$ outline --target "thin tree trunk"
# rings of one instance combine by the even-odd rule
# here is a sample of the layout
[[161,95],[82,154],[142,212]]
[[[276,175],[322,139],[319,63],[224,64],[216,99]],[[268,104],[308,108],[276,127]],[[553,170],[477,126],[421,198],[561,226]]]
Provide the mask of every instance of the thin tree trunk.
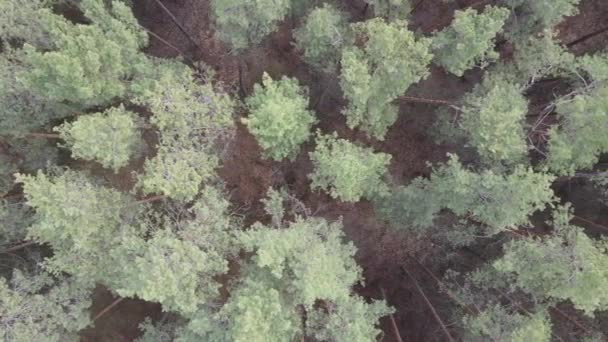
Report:
[[434,99],[423,98],[406,96],[402,96],[397,99],[407,102],[417,102],[430,104],[441,105],[451,105],[451,106],[455,105],[454,103],[446,100]]
[[608,31],[608,26],[607,26],[583,36],[571,42],[566,44],[566,46],[570,48],[571,47],[575,45],[579,44],[587,40],[605,32]]
[[25,135],[26,137],[37,138],[56,139],[61,139],[61,137],[59,134],[47,133],[37,133],[33,132],[35,133],[28,133]]
[[[396,338],[397,342],[403,342],[398,327],[394,318],[393,314],[391,313],[389,316],[392,328]],[[385,301],[387,301],[387,299],[385,291],[383,287],[380,287],[380,290]]]
[[405,267],[402,266],[401,268],[407,276],[411,279],[415,286],[418,291],[431,311],[435,319],[438,323],[443,331],[446,337],[449,342],[455,342],[455,341],[450,334],[447,328],[436,311],[434,307],[427,297],[422,289],[416,280]]
[[36,242],[34,241],[28,241],[14,246],[8,249],[1,252],[0,253],[1,254],[6,254],[11,253],[23,248],[36,244]]
[[97,320],[103,316],[113,308],[118,305],[118,304],[124,300],[124,297],[122,297],[115,300],[109,305],[99,312],[92,320],[93,322]]
[[419,0],[414,6],[411,10],[410,13],[411,14],[412,14],[426,1],[424,0]]
[[197,49],[202,50],[200,46],[198,44],[192,37],[179,22],[173,13],[159,0],[155,0],[155,1],[161,8],[164,12],[166,12],[173,22],[186,37]]

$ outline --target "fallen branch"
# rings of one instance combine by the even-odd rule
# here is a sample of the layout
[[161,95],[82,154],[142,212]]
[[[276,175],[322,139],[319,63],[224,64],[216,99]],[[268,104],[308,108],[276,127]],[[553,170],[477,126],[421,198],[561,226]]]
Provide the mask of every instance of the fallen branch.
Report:
[[[391,323],[392,328],[394,332],[397,342],[403,342],[403,341],[399,332],[398,327],[394,318],[393,314],[391,313],[389,316]],[[380,290],[383,297],[386,302],[387,300],[386,294],[384,288],[380,287]]]
[[402,96],[397,99],[402,100],[403,100],[407,102],[417,102],[430,104],[441,105],[448,105],[452,106],[456,105],[453,102],[445,100],[433,99],[422,98],[406,96]]
[[28,241],[14,246],[8,249],[1,252],[0,253],[1,254],[6,254],[11,253],[20,249],[36,244],[36,241]]
[[587,40],[605,32],[608,31],[608,26],[603,28],[602,28],[592,32],[577,39],[565,45],[569,48],[573,46],[581,43]]
[[202,50],[200,46],[198,44],[190,35],[185,29],[179,22],[173,13],[159,0],[155,0],[155,1],[161,8],[164,12],[166,12],[173,22],[186,37],[197,49]]
[[93,322],[97,320],[103,316],[113,308],[118,305],[118,304],[124,300],[124,297],[122,297],[115,300],[109,305],[107,306],[96,315],[92,320]]
[[447,328],[436,311],[434,307],[427,297],[424,292],[415,279],[406,268],[402,266],[401,268],[407,276],[411,279],[415,286],[418,291],[431,311],[435,319],[439,324],[449,342],[453,342],[455,341],[450,334]]

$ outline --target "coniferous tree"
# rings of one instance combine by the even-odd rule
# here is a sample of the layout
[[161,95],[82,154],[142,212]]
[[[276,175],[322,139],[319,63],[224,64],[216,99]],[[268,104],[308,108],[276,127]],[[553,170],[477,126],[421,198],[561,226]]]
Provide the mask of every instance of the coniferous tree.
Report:
[[592,168],[598,160],[600,154],[608,151],[608,140],[604,134],[608,128],[608,86],[601,86],[586,93],[558,102],[556,110],[562,120],[559,126],[553,126],[548,133],[548,151],[547,164],[550,169],[558,174],[573,174],[576,170]]
[[411,7],[410,0],[366,0],[364,1],[372,7],[375,16],[385,18],[391,20],[406,19],[409,15],[411,11]]
[[492,265],[495,269],[512,277],[514,284],[525,291],[539,298],[543,298],[547,300],[554,299],[559,301],[568,300],[573,303],[574,307],[581,310],[588,315],[592,315],[595,310],[605,310],[608,305],[608,274],[607,270],[608,262],[607,246],[605,240],[594,240],[587,236],[580,227],[574,226],[569,223],[572,218],[570,210],[567,206],[558,210],[554,213],[553,224],[555,230],[554,234],[539,238],[531,237],[513,241],[506,245],[504,256]]
[[249,116],[243,120],[262,148],[266,157],[276,160],[287,158],[293,160],[299,151],[300,147],[310,136],[310,128],[316,121],[312,112],[307,109],[308,103],[307,90],[299,85],[297,80],[285,77],[275,82],[266,72],[263,76],[262,85],[256,84],[254,88],[254,93],[246,101],[250,112]]
[[0,277],[0,338],[5,341],[43,341],[58,342],[72,340],[78,340],[78,332],[90,324],[88,308],[91,304],[90,296],[92,289],[69,278],[54,279],[50,276],[43,273],[30,275],[15,269],[10,281]]
[[216,27],[216,34],[221,40],[227,43],[237,52],[260,42],[269,34],[276,30],[279,22],[283,20],[289,13],[291,5],[291,0],[259,0],[255,1],[243,0],[213,0],[211,3],[212,14]]
[[364,197],[370,198],[387,192],[388,188],[383,179],[387,172],[387,168],[392,156],[382,153],[374,153],[372,149],[358,146],[344,139],[338,139],[336,134],[332,135],[322,135],[318,132],[316,140],[316,150],[308,154],[314,165],[314,171],[309,176],[312,181],[311,188],[326,190],[332,197],[344,201],[355,202]]
[[25,44],[24,49],[25,54],[24,61],[29,68],[20,80],[36,95],[53,102],[66,102],[78,108],[107,104],[114,99],[123,97],[128,93],[130,79],[142,72],[150,66],[145,57],[140,51],[148,42],[147,35],[138,25],[129,8],[121,1],[113,1],[110,8],[106,7],[105,2],[101,0],[83,0],[80,7],[93,24],[75,24],[68,21],[62,15],[49,14],[46,19],[50,36],[54,44],[54,49],[47,51],[37,49],[33,46]]
[[527,224],[529,216],[538,210],[542,210],[554,200],[553,192],[550,187],[554,177],[543,173],[536,173],[530,169],[516,167],[513,172],[504,175],[488,170],[476,173],[463,167],[456,156],[452,155],[446,164],[441,164],[434,169],[429,179],[420,177],[415,179],[407,186],[396,189],[390,196],[380,199],[378,205],[381,214],[396,226],[411,227],[424,230],[433,225],[434,220],[442,209],[448,209],[458,216],[466,216],[483,224],[487,235],[492,235],[507,229]]
[[431,40],[426,38],[416,39],[413,33],[407,30],[405,21],[396,21],[392,23],[388,23],[378,17],[365,22],[353,24],[352,27],[357,40],[364,43],[360,46],[348,46],[343,50],[341,64],[340,83],[348,104],[344,111],[348,126],[352,128],[359,127],[375,138],[383,139],[388,129],[397,119],[398,109],[392,102],[405,92],[410,86],[428,76],[428,65],[433,57],[429,50]]
[[316,8],[310,12],[302,26],[298,28],[294,34],[295,41],[298,48],[303,51],[303,57],[305,61],[315,67],[327,72],[335,72],[340,62],[343,47],[352,44],[352,36],[348,24],[346,14],[329,4],[325,4],[321,7]]
[[70,148],[73,157],[78,158],[97,161],[102,165],[115,171],[128,164],[130,159],[137,151],[142,142],[140,136],[138,118],[136,114],[121,107],[111,108],[103,112],[79,117],[76,121],[64,124],[55,128],[66,142],[66,147]]
[[498,58],[498,53],[494,51],[494,38],[501,30],[509,15],[509,9],[490,6],[480,13],[473,9],[468,9],[455,12],[453,21],[448,27],[437,33],[433,39],[432,50],[435,56],[435,61],[448,71],[458,76],[462,76],[464,72],[476,66],[483,67]]

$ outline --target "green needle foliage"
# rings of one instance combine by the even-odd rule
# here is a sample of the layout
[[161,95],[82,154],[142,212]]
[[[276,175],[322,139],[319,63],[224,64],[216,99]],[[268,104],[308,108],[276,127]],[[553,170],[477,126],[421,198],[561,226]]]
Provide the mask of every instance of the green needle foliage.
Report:
[[364,42],[361,46],[349,46],[344,49],[342,54],[340,82],[345,96],[348,101],[348,107],[343,111],[347,119],[347,123],[350,128],[360,127],[370,135],[379,139],[383,139],[389,127],[397,120],[398,108],[391,103],[405,92],[410,86],[428,76],[428,66],[432,58],[429,48],[432,40],[426,38],[416,39],[413,33],[408,30],[406,22],[402,21],[387,23],[378,17],[365,22],[352,25],[357,41]]
[[0,245],[6,246],[12,243],[22,241],[25,239],[27,232],[27,228],[34,222],[32,209],[23,203],[2,199],[4,200],[0,200]]
[[516,167],[513,172],[506,175],[498,174],[488,169],[478,174],[463,167],[456,156],[449,154],[450,160],[445,164],[441,164],[434,169],[429,179],[420,177],[413,180],[411,184],[397,189],[389,196],[379,201],[378,205],[381,214],[387,218],[394,226],[413,227],[424,231],[433,226],[434,220],[442,209],[448,209],[458,216],[465,216],[486,226],[486,235],[493,235],[505,230],[529,223],[528,217],[537,211],[544,209],[554,201],[554,195],[550,187],[554,179],[551,175],[540,173],[521,167]]
[[223,41],[227,43],[237,52],[259,43],[269,34],[276,30],[278,25],[289,13],[291,6],[291,0],[258,0],[254,1],[246,0],[211,0],[211,7],[212,15],[216,28],[216,35]]
[[322,7],[314,8],[306,18],[305,22],[294,33],[294,37],[298,48],[303,51],[303,59],[308,63],[314,67],[327,72],[335,72],[340,62],[343,47],[352,44],[352,35],[349,28],[346,14],[337,9],[333,6],[325,3]]
[[31,45],[43,48],[49,48],[52,44],[47,27],[40,24],[40,18],[49,15],[48,9],[54,0],[0,0],[0,39],[5,43],[16,45],[20,45],[26,42]]
[[145,193],[160,193],[179,200],[190,200],[199,192],[202,182],[215,176],[214,170],[218,167],[224,146],[232,137],[234,130],[233,111],[234,103],[226,93],[219,90],[210,84],[199,84],[188,67],[175,62],[170,63],[161,62],[157,63],[157,74],[152,82],[144,81],[137,85],[135,102],[148,107],[153,113],[151,121],[160,131],[160,140],[156,156],[147,160],[144,166],[144,172],[138,176],[138,187]]
[[92,24],[75,24],[68,21],[62,16],[54,14],[47,16],[49,34],[56,47],[50,51],[39,50],[30,45],[24,45],[25,62],[29,67],[28,71],[20,80],[37,95],[54,102],[66,102],[77,107],[87,107],[107,104],[114,99],[124,97],[129,89],[129,79],[142,72],[149,64],[139,50],[148,44],[147,35],[138,25],[128,6],[119,1],[112,2],[111,9],[106,8],[103,0],[83,0],[79,6],[87,17],[92,20]]
[[374,16],[386,18],[388,20],[406,19],[410,15],[411,9],[410,0],[365,0],[365,2],[373,7]]
[[436,34],[433,40],[432,50],[435,56],[435,61],[446,70],[458,76],[462,76],[464,72],[476,66],[484,67],[499,57],[498,53],[494,51],[494,38],[501,30],[510,13],[508,9],[499,7],[490,6],[480,13],[473,9],[468,9],[461,11],[456,11],[451,25]]
[[325,135],[318,133],[316,140],[316,150],[308,154],[314,165],[314,171],[309,176],[312,181],[311,189],[321,189],[328,192],[334,198],[349,202],[357,202],[363,197],[370,198],[374,196],[384,194],[388,191],[388,187],[384,182],[383,178],[387,173],[387,168],[390,163],[391,156],[383,153],[374,153],[372,149],[358,146],[346,140],[337,138],[337,134]]
[[462,112],[460,122],[461,127],[467,134],[469,142],[477,151],[483,162],[492,165],[503,163],[508,165],[516,164],[525,160],[527,146],[523,127],[523,123],[527,110],[528,104],[519,87],[502,78],[491,75],[485,77],[481,84],[475,87],[473,91],[463,98]]
[[50,245],[54,253],[52,257],[46,259],[45,264],[53,273],[66,272],[91,282],[104,278],[108,272],[116,266],[107,256],[108,250],[115,244],[120,244],[124,237],[138,232],[133,228],[122,224],[138,214],[138,208],[128,196],[115,190],[98,185],[83,173],[67,170],[53,175],[47,175],[39,171],[36,175],[18,175],[17,180],[23,184],[23,189],[28,205],[36,210],[35,223],[28,228],[28,238]]
[[551,29],[562,21],[564,17],[571,16],[578,13],[578,5],[581,0],[539,0],[535,1],[529,0],[501,0],[505,4],[519,14],[511,19],[510,27],[512,40],[516,41],[520,38],[529,35],[540,32],[546,29]]
[[139,130],[139,124],[137,114],[127,110],[121,105],[99,113],[78,117],[76,121],[58,126],[54,130],[58,132],[65,141],[67,147],[71,149],[73,158],[98,161],[102,165],[115,171],[128,164],[131,157],[135,154],[142,143]]
[[519,239],[506,244],[504,256],[493,264],[495,269],[512,277],[514,285],[539,298],[554,299],[559,301],[568,300],[573,303],[574,307],[592,316],[594,311],[605,310],[608,306],[608,262],[607,245],[605,240],[595,240],[588,237],[580,227],[570,225],[571,214],[568,207],[556,210],[553,222],[555,233],[544,237]]
[[495,341],[506,340],[516,342],[526,342],[530,341],[547,342],[551,341],[551,323],[545,313],[539,313],[531,315],[524,315],[516,312],[511,313],[499,305],[494,305],[480,312],[474,316],[467,315],[463,319],[464,326],[467,331],[467,340],[474,341],[490,340]]
[[306,94],[307,90],[299,85],[297,80],[285,77],[278,81],[274,81],[266,72],[263,76],[262,85],[255,84],[253,95],[246,100],[247,105],[250,111],[249,117],[243,120],[262,148],[266,157],[279,161],[285,158],[293,160],[299,151],[300,145],[309,139],[311,126],[317,121],[312,112],[307,109],[309,100]]
[[562,120],[559,126],[553,126],[549,131],[547,166],[558,175],[573,175],[577,170],[592,168],[598,161],[600,154],[608,152],[608,139],[606,139],[606,131],[608,127],[608,86],[601,86],[586,93],[578,95],[571,99],[558,102],[556,110]]
[[46,341],[53,342],[74,341],[78,340],[78,331],[90,324],[89,312],[91,288],[85,287],[71,279],[62,279],[56,280],[45,274],[27,275],[16,269],[10,281],[0,277],[0,338],[4,341]]

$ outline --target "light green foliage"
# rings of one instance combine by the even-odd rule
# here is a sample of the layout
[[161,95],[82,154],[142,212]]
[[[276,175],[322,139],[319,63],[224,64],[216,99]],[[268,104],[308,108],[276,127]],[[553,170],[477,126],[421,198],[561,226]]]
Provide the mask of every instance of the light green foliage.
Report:
[[268,74],[264,73],[262,85],[255,84],[253,95],[248,98],[246,102],[250,112],[249,116],[243,120],[262,148],[265,156],[278,161],[285,158],[294,159],[298,152],[301,144],[308,140],[311,126],[316,122],[313,113],[307,110],[308,102],[307,90],[299,85],[297,80],[285,77],[278,81],[274,81]]
[[342,55],[340,81],[343,92],[348,102],[348,107],[344,110],[349,128],[360,127],[371,136],[382,140],[390,125],[394,123],[397,117],[397,107],[391,103],[406,91],[413,84],[428,76],[428,65],[432,58],[432,54],[428,51],[432,40],[423,38],[416,41],[414,34],[407,29],[406,22],[398,21],[389,24],[378,18],[351,25],[358,41],[364,42],[363,46],[350,46],[345,48]]
[[499,57],[498,53],[494,51],[494,38],[501,30],[510,13],[508,9],[499,7],[489,6],[481,14],[473,9],[460,10],[455,12],[453,21],[450,26],[437,33],[433,39],[432,49],[436,62],[450,72],[458,76],[462,76],[464,72],[476,66],[484,67]]
[[328,192],[332,197],[345,201],[354,202],[359,201],[361,197],[370,197],[388,192],[388,188],[383,179],[387,171],[387,167],[390,163],[391,156],[383,153],[374,153],[372,149],[358,146],[344,139],[338,139],[336,134],[330,135],[322,135],[318,132],[316,142],[316,150],[308,154],[314,165],[314,171],[309,176],[312,181],[311,189],[321,189]]
[[525,89],[535,82],[547,76],[560,76],[569,73],[575,65],[575,56],[566,49],[556,38],[556,34],[552,31],[546,30],[542,34],[525,37],[514,42],[515,51],[514,54],[514,63],[503,65],[503,76],[507,77],[513,83],[519,84]]
[[19,175],[17,180],[22,183],[28,205],[36,210],[36,221],[28,230],[28,238],[43,243],[47,243],[52,247],[54,255],[46,260],[47,267],[54,272],[65,272],[77,275],[89,281],[94,281],[104,276],[103,272],[116,267],[107,257],[107,251],[113,244],[118,243],[125,237],[135,233],[133,228],[122,225],[128,219],[136,215],[138,211],[129,197],[114,190],[96,184],[84,174],[74,171],[66,171],[60,174],[50,176],[40,172],[35,176]]
[[19,44],[25,42],[29,44],[40,47],[47,48],[52,44],[45,25],[40,25],[40,17],[48,14],[46,8],[53,3],[53,0],[0,0],[0,39],[6,43],[17,40]]
[[604,82],[608,81],[608,52],[601,53],[590,55],[586,55],[579,58],[577,60],[578,67],[584,71],[593,81],[598,82]]
[[373,7],[373,11],[375,16],[379,17],[383,17],[389,20],[401,19],[405,19],[410,15],[411,9],[410,0],[366,0],[364,1]]
[[114,99],[123,97],[127,94],[130,78],[139,73],[147,66],[144,55],[138,51],[147,44],[147,34],[140,28],[130,9],[122,2],[114,1],[109,11],[102,0],[83,0],[80,6],[86,16],[93,21],[93,24],[74,24],[66,20],[63,16],[51,14],[44,18],[43,25],[48,25],[48,30],[56,48],[50,51],[40,51],[28,44],[24,48],[26,55],[25,61],[29,66],[28,72],[20,80],[35,94],[51,101],[68,103],[84,107],[107,104]]
[[490,164],[515,164],[523,161],[527,152],[527,146],[523,126],[523,121],[526,114],[528,104],[519,87],[500,77],[495,77],[491,75],[484,78],[483,83],[475,87],[473,91],[465,96],[463,100],[461,119],[461,127],[467,133],[469,142],[477,151],[483,162]]
[[549,342],[551,339],[551,323],[546,314],[542,312],[527,316],[517,313],[511,313],[499,305],[494,305],[480,312],[475,316],[465,316],[463,319],[464,326],[467,331],[466,341],[484,341],[488,339],[494,341],[530,342],[528,341]]
[[213,280],[213,276],[225,273],[228,269],[227,261],[207,254],[193,243],[181,240],[175,235],[165,231],[160,231],[148,240],[136,237],[123,239],[121,246],[117,251],[118,255],[117,260],[127,260],[121,265],[123,276],[120,285],[114,288],[120,296],[131,296],[135,295],[145,300],[161,303],[165,311],[176,311],[186,315],[196,311],[197,307],[204,302],[217,296],[219,284]]
[[259,43],[269,34],[276,30],[278,24],[289,12],[291,4],[291,0],[258,0],[254,1],[246,0],[211,0],[211,9],[216,28],[216,33],[219,38],[230,45],[235,51],[239,51]]
[[298,48],[303,51],[303,57],[305,61],[315,67],[328,72],[334,72],[337,68],[340,62],[342,48],[352,43],[352,36],[349,29],[346,14],[337,9],[333,5],[325,4],[321,7],[316,8],[310,12],[302,26],[297,29],[294,33],[294,37]]
[[559,126],[553,126],[549,131],[547,166],[558,175],[573,174],[576,170],[592,168],[596,164],[601,153],[608,152],[608,139],[606,135],[608,128],[608,86],[604,86],[579,95],[569,100],[558,102],[556,110],[562,120]]
[[271,216],[271,221],[273,226],[277,228],[281,226],[283,218],[285,215],[285,208],[284,203],[288,195],[287,192],[282,189],[278,191],[272,188],[267,191],[266,198],[261,200],[264,205],[264,208],[267,214]]
[[568,300],[572,302],[575,308],[583,311],[588,315],[592,315],[595,310],[605,310],[608,306],[608,258],[606,241],[599,241],[589,238],[580,227],[570,225],[571,215],[568,207],[557,210],[554,215],[555,234],[540,238],[528,238],[512,241],[505,246],[504,256],[493,264],[494,268],[498,271],[512,276],[514,285],[535,296],[547,299]]
[[90,289],[69,279],[54,280],[46,274],[32,275],[26,275],[16,269],[10,282],[0,277],[0,338],[4,341],[41,341],[58,342],[78,340],[78,331],[90,324],[88,308],[91,304],[90,295]]
[[203,181],[215,178],[215,169],[219,164],[218,157],[205,151],[204,145],[169,138],[161,139],[156,156],[145,161],[143,173],[138,176],[137,187],[141,189],[143,193],[148,194],[154,193],[163,194],[174,199],[185,201],[192,200],[198,193]]
[[323,219],[312,219],[305,220],[300,219],[290,224],[288,229],[277,230],[257,225],[254,230],[244,232],[241,238],[245,250],[257,252],[252,261],[256,267],[266,272],[277,281],[289,281],[285,289],[290,289],[292,300],[311,308],[317,299],[322,299],[334,301],[349,296],[351,286],[360,280],[360,270],[353,258],[356,248],[350,243],[346,244],[342,242],[343,235],[340,223],[328,223]]
[[432,226],[437,214],[443,209],[448,209],[458,216],[466,216],[487,226],[487,235],[496,234],[504,230],[528,223],[528,216],[539,210],[543,209],[555,199],[550,186],[555,177],[542,173],[537,173],[519,166],[511,173],[504,175],[488,170],[478,173],[468,170],[461,165],[456,156],[450,154],[450,160],[434,169],[429,179],[418,177],[409,185],[398,189],[391,195],[379,201],[378,206],[381,213],[395,225],[425,229]]
[[394,312],[392,308],[387,307],[384,302],[375,301],[370,304],[366,303],[364,299],[357,296],[352,296],[342,300],[335,305],[330,306],[326,311],[323,309],[315,310],[309,313],[307,322],[308,334],[322,341],[348,342],[353,341],[376,341],[381,332],[377,327],[377,323],[380,318]]
[[228,95],[216,89],[210,84],[199,85],[188,68],[178,63],[167,63],[159,62],[157,66],[158,75],[151,81],[145,81],[135,87],[137,95],[135,102],[148,107],[154,114],[150,120],[160,131],[160,141],[156,156],[146,161],[143,174],[138,176],[138,186],[146,193],[161,193],[178,200],[190,200],[197,194],[203,181],[212,178],[215,174],[214,170],[219,164],[221,150],[234,133],[234,124],[231,113],[235,105]]
[[509,25],[508,35],[509,39],[516,42],[524,37],[532,35],[545,30],[551,30],[567,16],[572,16],[578,13],[578,5],[581,0],[501,0],[505,5],[512,8],[517,15],[512,16]]
[[138,118],[136,114],[127,110],[122,106],[111,108],[103,112],[79,117],[76,121],[58,126],[54,130],[58,132],[71,150],[74,158],[97,161],[102,165],[115,171],[128,164],[130,159],[137,151],[141,143]]
[[7,244],[25,240],[28,227],[34,222],[33,217],[33,211],[23,203],[10,201],[4,199],[0,201],[0,245],[9,245]]
[[0,104],[0,135],[4,137],[18,137],[41,128],[51,121],[66,116],[70,113],[62,104],[52,103],[33,93],[27,86],[15,81],[15,79],[26,73],[28,69],[20,61],[24,55],[20,52],[7,52],[0,55]]

